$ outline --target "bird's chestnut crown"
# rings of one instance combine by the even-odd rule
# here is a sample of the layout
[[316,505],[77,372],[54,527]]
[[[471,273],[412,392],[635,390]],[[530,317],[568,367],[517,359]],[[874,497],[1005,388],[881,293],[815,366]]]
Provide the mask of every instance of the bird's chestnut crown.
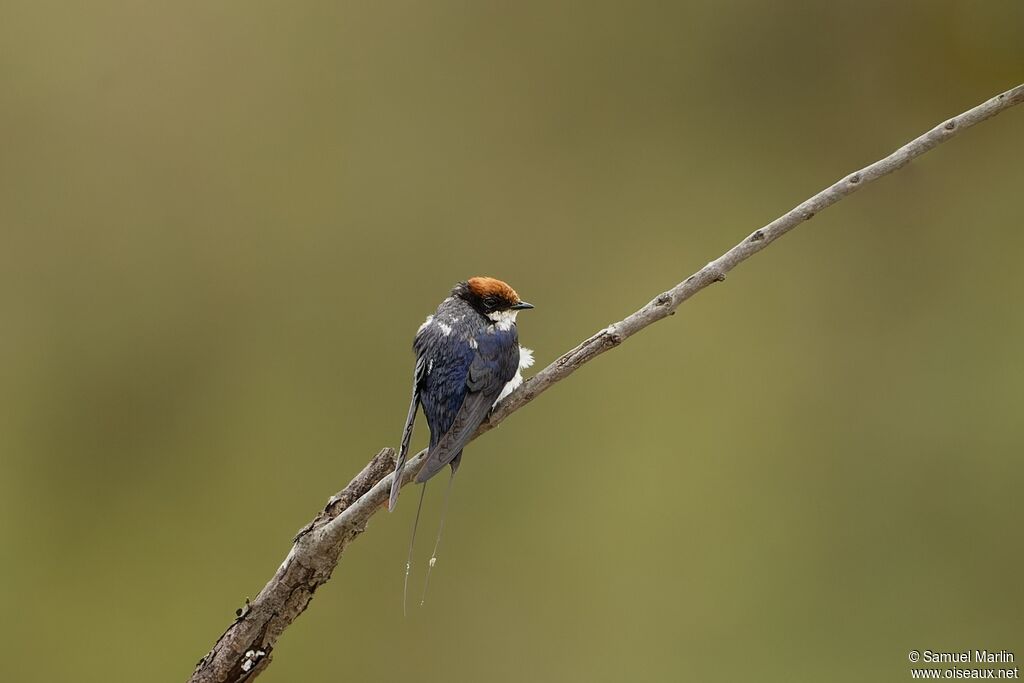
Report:
[[512,287],[502,281],[492,277],[478,276],[458,284],[453,290],[453,294],[465,300],[478,311],[486,316],[493,313],[503,311],[529,309],[535,306],[523,301]]

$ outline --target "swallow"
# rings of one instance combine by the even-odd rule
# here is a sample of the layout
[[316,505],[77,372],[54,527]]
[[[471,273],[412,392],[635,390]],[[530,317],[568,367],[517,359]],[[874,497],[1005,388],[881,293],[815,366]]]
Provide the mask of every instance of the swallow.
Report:
[[512,287],[500,280],[490,277],[474,277],[456,285],[448,296],[418,329],[413,346],[416,357],[412,395],[390,493],[389,510],[395,508],[418,410],[421,406],[431,434],[427,457],[414,478],[416,483],[424,483],[449,464],[454,475],[460,464],[463,449],[495,404],[509,394],[523,382],[522,370],[533,365],[532,350],[520,347],[516,323],[518,311],[535,308],[532,304],[523,301]]
[[406,565],[403,610],[406,603],[412,555],[427,481],[448,465],[451,469],[436,542],[429,562],[423,593],[425,599],[430,573],[436,560],[451,490],[464,448],[495,405],[523,383],[522,370],[533,364],[533,352],[519,345],[516,319],[519,312],[535,306],[522,300],[514,289],[503,281],[490,277],[474,277],[458,284],[418,329],[412,346],[416,356],[412,394],[390,492],[389,510],[393,510],[397,502],[417,413],[421,407],[431,433],[426,458],[415,475],[415,482],[424,484],[414,522]]

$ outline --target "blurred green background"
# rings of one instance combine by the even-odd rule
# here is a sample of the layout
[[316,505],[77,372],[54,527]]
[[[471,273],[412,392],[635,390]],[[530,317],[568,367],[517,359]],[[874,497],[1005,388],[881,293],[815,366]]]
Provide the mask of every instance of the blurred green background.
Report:
[[[953,115],[1024,80],[1024,3],[1004,2],[375,3],[7,2],[0,6],[0,312],[0,556],[3,565],[0,676],[3,681],[184,681],[244,600],[257,593],[287,552],[291,535],[383,445],[396,445],[407,405],[413,332],[457,280],[480,273],[505,278],[538,309],[520,317],[520,334],[543,366],[592,332],[630,312],[807,196]],[[1024,344],[1021,280],[1024,107],[992,120],[829,210],[657,325],[558,386],[468,449],[427,605],[402,619],[400,586],[415,498],[376,518],[277,649],[265,681],[562,681],[908,680],[908,649],[1008,648],[1024,656],[1022,515]],[[434,536],[442,486],[428,497],[422,539]],[[412,585],[417,594],[430,541],[422,541]]]

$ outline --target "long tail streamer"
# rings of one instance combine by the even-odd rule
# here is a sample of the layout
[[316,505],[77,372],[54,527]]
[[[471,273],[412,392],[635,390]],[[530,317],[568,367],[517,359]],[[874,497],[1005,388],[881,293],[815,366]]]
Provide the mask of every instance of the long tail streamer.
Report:
[[416,536],[426,490],[426,483],[423,483],[411,535],[405,570],[403,593],[403,616],[407,616],[407,603],[408,585]]
[[457,468],[452,468],[444,499],[438,532],[433,550],[428,565],[420,606],[424,604],[427,593],[431,571],[435,566],[437,559],[437,555],[445,523],[450,498]]

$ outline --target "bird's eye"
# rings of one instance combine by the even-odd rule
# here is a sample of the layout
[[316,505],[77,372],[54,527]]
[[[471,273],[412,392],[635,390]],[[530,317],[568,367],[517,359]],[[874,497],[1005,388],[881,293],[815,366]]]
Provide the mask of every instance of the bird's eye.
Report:
[[498,301],[496,297],[492,296],[486,296],[483,301],[484,305],[488,310],[492,310],[496,309],[498,305]]

